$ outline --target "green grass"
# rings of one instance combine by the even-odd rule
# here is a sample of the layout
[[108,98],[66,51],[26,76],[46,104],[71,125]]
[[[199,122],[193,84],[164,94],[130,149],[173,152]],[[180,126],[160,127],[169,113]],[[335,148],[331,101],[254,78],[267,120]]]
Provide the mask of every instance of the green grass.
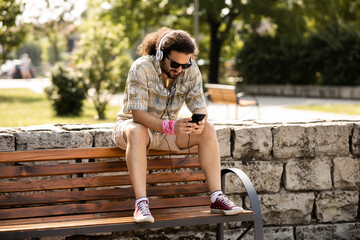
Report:
[[0,127],[22,127],[34,125],[57,123],[63,124],[86,123],[92,124],[103,123],[112,123],[116,121],[116,113],[120,110],[120,106],[116,106],[108,105],[107,107],[105,120],[96,120],[96,111],[92,103],[88,101],[84,101],[83,112],[79,117],[68,116],[64,117],[56,116],[52,108],[51,103],[47,98],[45,94],[39,94],[27,89],[0,89]]
[[360,104],[326,104],[324,105],[300,105],[289,107],[288,108],[303,110],[314,111],[326,112],[330,113],[346,115],[360,115]]

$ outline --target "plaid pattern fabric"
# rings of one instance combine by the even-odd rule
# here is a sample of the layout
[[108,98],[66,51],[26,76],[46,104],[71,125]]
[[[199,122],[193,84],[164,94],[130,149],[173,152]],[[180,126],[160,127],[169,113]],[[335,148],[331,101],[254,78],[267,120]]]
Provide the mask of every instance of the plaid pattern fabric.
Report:
[[199,108],[205,107],[205,100],[203,92],[201,72],[194,61],[193,64],[190,68],[182,71],[177,78],[171,91],[170,91],[164,87],[161,81],[161,71],[159,62],[155,58],[155,56],[143,56],[134,61],[130,69],[126,83],[123,106],[122,110],[117,115],[119,120],[124,120],[132,118],[131,113],[132,110],[141,110],[146,111],[162,119],[176,120],[179,112],[182,106],[185,102],[191,112]]

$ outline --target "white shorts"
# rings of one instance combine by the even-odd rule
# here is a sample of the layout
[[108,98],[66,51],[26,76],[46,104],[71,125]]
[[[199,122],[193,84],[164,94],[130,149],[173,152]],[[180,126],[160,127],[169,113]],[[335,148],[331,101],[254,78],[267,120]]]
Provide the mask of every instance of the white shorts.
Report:
[[[161,132],[156,131],[152,131],[148,128],[149,142],[147,149],[161,150],[163,151],[184,152],[188,151],[188,148],[184,149],[179,149],[176,143],[177,136],[175,135],[166,135]],[[127,120],[119,120],[116,122],[112,136],[113,140],[118,147],[122,149],[126,150],[127,144],[123,134],[124,132],[124,128],[129,124],[133,124],[133,119],[129,119]]]

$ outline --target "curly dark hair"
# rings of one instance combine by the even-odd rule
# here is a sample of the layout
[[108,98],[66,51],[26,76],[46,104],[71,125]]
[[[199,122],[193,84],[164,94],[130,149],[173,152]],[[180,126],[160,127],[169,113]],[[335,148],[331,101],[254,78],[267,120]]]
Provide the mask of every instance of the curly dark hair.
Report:
[[175,30],[163,27],[155,32],[150,33],[145,36],[141,44],[138,46],[137,51],[138,54],[143,56],[148,55],[155,55],[159,44],[162,37],[169,33],[163,41],[161,47],[162,52],[163,50],[164,57],[168,55],[171,50],[177,51],[182,53],[198,55],[198,49],[197,45],[195,41],[190,34],[185,31],[181,30]]

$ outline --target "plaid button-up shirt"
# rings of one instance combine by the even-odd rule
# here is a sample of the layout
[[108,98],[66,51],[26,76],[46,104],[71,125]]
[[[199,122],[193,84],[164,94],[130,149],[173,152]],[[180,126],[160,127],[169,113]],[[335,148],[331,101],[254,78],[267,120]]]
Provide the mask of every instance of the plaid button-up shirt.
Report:
[[160,67],[159,61],[155,60],[155,56],[143,56],[134,61],[130,69],[126,83],[123,106],[122,110],[118,114],[118,120],[125,120],[133,117],[131,114],[132,110],[141,110],[149,112],[159,118],[164,119],[176,120],[179,112],[182,106],[185,102],[189,110],[193,113],[196,109],[205,107],[205,100],[202,85],[202,79],[201,72],[194,60],[191,67],[182,71],[176,79],[172,87],[171,91],[165,88],[161,80],[162,73]]

